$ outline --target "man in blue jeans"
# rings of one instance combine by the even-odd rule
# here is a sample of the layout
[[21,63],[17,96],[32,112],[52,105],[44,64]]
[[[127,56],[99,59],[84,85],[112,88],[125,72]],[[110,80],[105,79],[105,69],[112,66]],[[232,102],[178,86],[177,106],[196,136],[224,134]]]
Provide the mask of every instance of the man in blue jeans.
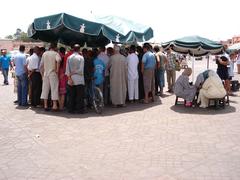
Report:
[[1,52],[2,56],[0,57],[0,61],[3,77],[4,75],[4,85],[8,85],[9,84],[8,79],[9,66],[13,67],[12,66],[11,64],[11,60],[10,56],[5,55],[7,54],[7,52],[4,48]]
[[27,66],[26,55],[24,54],[25,48],[25,46],[24,45],[20,45],[19,51],[14,58],[15,70],[16,75],[18,80],[17,88],[18,100],[18,105],[21,106],[28,106],[27,100],[28,90],[28,83]]

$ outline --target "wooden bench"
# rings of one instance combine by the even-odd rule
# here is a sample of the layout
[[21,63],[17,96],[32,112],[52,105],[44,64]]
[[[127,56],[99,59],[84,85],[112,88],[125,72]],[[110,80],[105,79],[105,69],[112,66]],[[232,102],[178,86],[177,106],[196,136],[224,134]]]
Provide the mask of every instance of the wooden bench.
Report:
[[210,98],[208,103],[208,107],[215,107],[216,109],[221,108],[223,108],[224,109],[226,105],[229,105],[229,96],[227,95],[222,98]]

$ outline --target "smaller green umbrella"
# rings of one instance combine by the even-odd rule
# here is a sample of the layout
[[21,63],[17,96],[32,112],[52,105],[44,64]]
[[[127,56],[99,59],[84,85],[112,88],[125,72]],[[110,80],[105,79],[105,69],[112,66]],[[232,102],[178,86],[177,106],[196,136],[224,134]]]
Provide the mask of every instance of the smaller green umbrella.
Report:
[[[198,36],[188,36],[181,38],[164,43],[162,45],[163,48],[166,49],[170,47],[174,50],[173,51],[184,54],[189,54],[194,57],[202,56],[210,54],[218,54],[222,53],[223,49],[223,45],[217,42]],[[193,70],[192,76],[192,80],[194,80],[194,58],[192,62],[192,72]]]
[[228,51],[231,51],[229,52],[234,51],[235,51],[240,49],[240,43],[236,43],[228,47]]
[[164,49],[168,48],[171,46],[173,50],[179,53],[188,54],[195,57],[202,56],[209,54],[218,54],[222,52],[223,46],[223,45],[217,42],[198,36],[187,36],[182,38],[181,38],[164,43],[162,45]]

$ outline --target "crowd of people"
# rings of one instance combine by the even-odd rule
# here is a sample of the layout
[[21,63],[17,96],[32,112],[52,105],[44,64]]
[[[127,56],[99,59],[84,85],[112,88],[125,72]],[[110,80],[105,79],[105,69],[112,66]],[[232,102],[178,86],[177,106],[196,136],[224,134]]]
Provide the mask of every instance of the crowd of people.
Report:
[[[73,44],[69,50],[64,47],[57,48],[57,43],[51,43],[48,50],[43,47],[35,47],[29,51],[30,56],[26,58],[25,47],[21,45],[17,54],[12,57],[7,56],[5,50],[1,52],[0,62],[4,79],[4,84],[8,86],[8,70],[14,68],[15,70],[17,89],[17,102],[19,106],[43,107],[46,111],[50,110],[55,111],[63,110],[66,108],[69,113],[85,113],[87,108],[92,106],[93,88],[95,86],[99,87],[103,93],[104,101],[104,105],[111,105],[114,107],[122,107],[126,106],[126,101],[132,103],[137,102],[148,103],[153,102],[155,96],[163,96],[165,84],[165,73],[167,77],[168,92],[173,93],[186,100],[186,106],[191,106],[196,94],[199,94],[197,102],[201,103],[200,107],[207,107],[207,102],[206,98],[210,98],[206,92],[209,88],[207,84],[213,86],[214,83],[219,91],[218,97],[227,95],[226,93],[231,94],[230,81],[233,75],[233,64],[237,58],[236,54],[230,54],[230,57],[226,54],[216,58],[217,67],[217,74],[209,69],[199,75],[195,84],[189,83],[189,77],[192,72],[191,68],[186,68],[176,81],[176,71],[180,70],[180,62],[187,62],[175,53],[173,53],[171,47],[163,51],[160,46],[156,46],[152,47],[149,43],[145,43],[142,47],[133,45],[123,48],[117,45],[107,48],[103,47],[90,49],[82,48],[77,44]],[[211,84],[207,82],[211,80]]]
[[57,44],[51,43],[48,50],[43,47],[35,47],[29,51],[30,56],[26,58],[25,47],[21,45],[17,54],[12,57],[6,57],[6,51],[1,52],[2,71],[4,76],[4,84],[8,84],[8,70],[14,67],[15,71],[17,88],[17,102],[19,106],[30,106],[35,107],[42,106],[47,111],[51,109],[52,111],[63,110],[65,107],[69,113],[86,113],[86,106],[92,107],[91,100],[92,100],[93,86],[97,86],[102,90],[105,104],[115,107],[119,107],[126,106],[126,101],[132,103],[136,102],[149,103],[154,101],[154,95],[163,95],[163,88],[165,85],[164,75],[166,69],[169,88],[168,92],[172,93],[176,75],[175,72],[175,66],[177,62],[176,56],[169,50],[166,55],[161,50],[159,46],[152,47],[150,44],[146,43],[142,46],[144,47],[132,45],[126,48],[122,48],[117,45],[107,48],[103,47],[90,49],[82,48],[77,44],[71,46],[71,49],[67,51],[64,47],[57,48]]

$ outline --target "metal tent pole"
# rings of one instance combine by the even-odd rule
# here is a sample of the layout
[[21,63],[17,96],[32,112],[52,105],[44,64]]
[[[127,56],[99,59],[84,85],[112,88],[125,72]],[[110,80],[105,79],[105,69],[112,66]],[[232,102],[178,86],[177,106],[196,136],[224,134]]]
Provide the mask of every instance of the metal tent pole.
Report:
[[208,52],[207,64],[207,71],[209,68],[209,62],[210,54]]
[[192,83],[194,83],[194,69],[195,57],[193,52],[193,54],[192,58],[193,56],[192,61]]

